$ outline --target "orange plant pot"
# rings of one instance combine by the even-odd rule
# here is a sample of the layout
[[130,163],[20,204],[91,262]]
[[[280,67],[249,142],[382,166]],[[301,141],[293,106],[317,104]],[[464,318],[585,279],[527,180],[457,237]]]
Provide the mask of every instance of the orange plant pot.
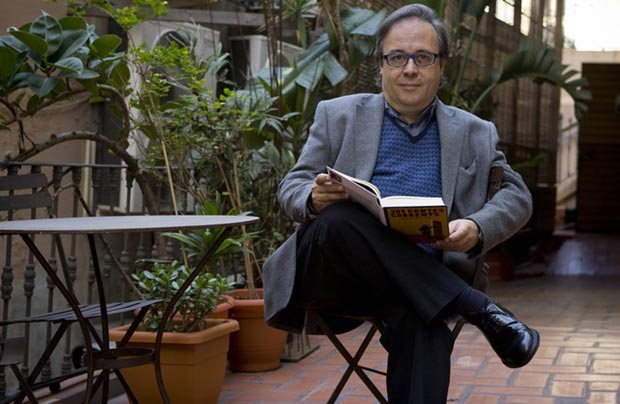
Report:
[[225,296],[225,301],[217,305],[216,309],[207,317],[211,318],[224,319],[229,318],[229,313],[232,308],[234,303],[234,299],[229,296]]
[[[216,404],[219,398],[224,381],[226,370],[227,353],[229,348],[229,336],[240,328],[237,321],[229,319],[207,319],[207,329],[196,332],[186,333],[176,333],[168,332],[164,333],[161,348],[161,362],[163,381],[171,403],[196,404]],[[122,369],[123,374],[127,380],[133,392],[141,403],[156,404],[163,402],[156,382],[155,373],[153,365],[144,365],[136,367]],[[141,346],[152,347],[155,341],[156,333],[136,331],[127,346]],[[110,340],[120,342],[129,326],[127,325],[110,330]]]
[[228,358],[230,370],[241,372],[258,372],[276,369],[280,366],[280,361],[287,339],[287,335],[285,331],[273,328],[266,324],[264,318],[264,302],[262,298],[262,290],[259,290],[259,299],[249,299],[249,291],[245,289],[237,289],[228,293],[234,300],[233,306],[230,312],[230,318],[237,320],[240,326],[239,331],[231,334]]

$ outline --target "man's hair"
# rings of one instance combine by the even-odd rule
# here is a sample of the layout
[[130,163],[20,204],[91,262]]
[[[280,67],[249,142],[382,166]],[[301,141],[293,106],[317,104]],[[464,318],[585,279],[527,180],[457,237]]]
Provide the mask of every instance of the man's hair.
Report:
[[439,57],[443,59],[447,59],[449,52],[449,47],[447,34],[443,23],[432,9],[422,4],[409,4],[398,9],[389,15],[379,26],[375,35],[376,39],[375,56],[377,62],[380,67],[383,56],[383,46],[385,37],[394,25],[404,20],[413,19],[419,19],[427,22],[431,24],[435,30],[439,46]]

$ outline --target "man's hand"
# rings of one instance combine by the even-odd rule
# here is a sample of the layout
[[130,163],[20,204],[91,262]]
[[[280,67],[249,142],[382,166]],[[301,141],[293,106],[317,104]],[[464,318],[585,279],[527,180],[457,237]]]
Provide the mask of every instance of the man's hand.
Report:
[[316,178],[312,187],[312,192],[311,196],[312,200],[312,205],[317,213],[319,213],[328,206],[333,203],[349,199],[349,195],[344,191],[344,187],[338,183],[332,182],[331,177],[327,174],[320,174],[315,177]]
[[479,240],[479,229],[477,225],[474,221],[467,219],[459,219],[449,222],[449,236],[443,240],[439,240],[433,243],[433,247],[440,249],[461,252],[467,252],[477,244]]

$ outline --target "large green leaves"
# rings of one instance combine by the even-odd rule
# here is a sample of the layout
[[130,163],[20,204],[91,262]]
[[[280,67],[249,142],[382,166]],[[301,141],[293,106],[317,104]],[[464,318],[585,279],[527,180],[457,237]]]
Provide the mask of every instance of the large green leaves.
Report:
[[13,27],[7,32],[14,37],[33,52],[40,57],[46,55],[48,50],[48,45],[46,41],[38,36],[30,33],[31,32],[20,31]]
[[76,53],[86,42],[91,35],[92,34],[83,29],[76,29],[74,30],[67,30],[62,32],[61,37],[61,44],[55,53],[50,58],[51,61],[59,61],[68,57]]
[[127,69],[125,61],[115,52],[121,42],[120,38],[114,35],[97,36],[92,25],[87,24],[82,17],[66,17],[58,20],[48,14],[44,13],[31,23],[18,28],[10,28],[7,35],[0,37],[0,93],[5,97],[18,88],[28,87],[35,95],[26,103],[31,109],[45,99],[69,88],[68,80],[77,80],[98,96],[97,81],[111,83],[121,90],[126,84]]
[[27,72],[20,72],[23,68],[23,64],[26,57],[26,51],[20,51],[16,49],[16,43],[11,44],[11,40],[3,42],[3,38],[15,39],[7,36],[5,37],[0,37],[0,96],[5,97],[13,91],[20,88],[27,86]]
[[[452,14],[451,35],[450,41],[454,46],[459,45],[458,49],[453,49],[451,57],[445,69],[447,80],[441,91],[442,97],[447,103],[461,107],[475,113],[483,113],[483,103],[496,87],[508,81],[524,77],[530,78],[537,82],[547,82],[560,87],[567,91],[575,102],[575,114],[579,120],[587,109],[585,102],[591,98],[591,93],[586,88],[588,84],[587,80],[578,77],[578,73],[572,70],[566,71],[567,66],[561,64],[560,60],[551,49],[542,44],[532,40],[524,40],[518,50],[508,55],[503,64],[501,70],[494,69],[489,71],[489,80],[476,81],[466,88],[462,88],[464,75],[474,43],[478,27],[487,7],[491,0],[463,0],[458,2],[458,9]],[[423,0],[415,2],[423,3],[435,10],[440,17],[445,18],[448,1],[444,0]],[[469,31],[464,39],[462,30],[466,25]],[[468,19],[471,23],[465,24]]]
[[[286,74],[283,82],[284,94],[293,91],[295,84],[309,90],[314,90],[322,79],[326,78],[333,87],[346,78],[348,74],[347,69],[340,64],[333,52],[337,50],[337,42],[331,39],[328,33],[324,33],[298,56],[295,67]],[[378,13],[366,9],[352,8],[343,13],[342,25],[350,47],[355,47],[349,51],[356,53],[362,53],[369,56],[373,48],[372,44],[374,34],[379,24],[385,17],[387,11],[383,10]],[[365,41],[358,38],[365,37]]]
[[55,18],[45,13],[39,17],[29,26],[29,33],[43,39],[46,44],[46,52],[43,56],[48,56],[56,52],[61,45],[62,41],[62,28],[59,22]]
[[115,35],[107,34],[95,39],[89,46],[92,53],[94,57],[102,58],[106,57],[113,53],[118,47],[121,43],[121,38]]
[[524,40],[518,50],[507,57],[504,61],[501,71],[493,71],[491,75],[493,82],[474,104],[471,111],[475,111],[485,97],[496,87],[505,82],[527,76],[537,82],[546,82],[564,89],[573,99],[575,103],[575,114],[579,121],[587,110],[586,101],[591,98],[591,92],[586,89],[588,82],[584,77],[573,78],[579,73],[574,70],[567,70],[568,66],[561,63],[554,50],[532,40]]

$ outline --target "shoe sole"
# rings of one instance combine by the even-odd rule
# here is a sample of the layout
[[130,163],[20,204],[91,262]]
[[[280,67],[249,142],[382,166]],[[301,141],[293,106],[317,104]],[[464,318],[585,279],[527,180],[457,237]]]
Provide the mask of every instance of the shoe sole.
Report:
[[534,341],[530,350],[524,360],[518,363],[511,363],[503,362],[506,367],[513,368],[519,368],[524,366],[528,364],[537,352],[539,346],[540,340],[539,334],[536,330],[530,329],[533,333]]

